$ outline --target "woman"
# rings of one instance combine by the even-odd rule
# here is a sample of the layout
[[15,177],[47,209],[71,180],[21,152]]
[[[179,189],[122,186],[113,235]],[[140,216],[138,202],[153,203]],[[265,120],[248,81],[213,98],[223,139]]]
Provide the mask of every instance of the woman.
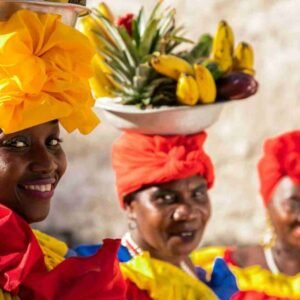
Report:
[[[113,166],[116,174],[118,193],[121,206],[127,211],[129,230],[122,240],[122,246],[119,252],[119,258],[122,262],[121,267],[123,275],[127,280],[128,288],[127,295],[128,299],[150,299],[163,300],[174,299],[178,300],[217,299],[216,295],[221,299],[229,299],[237,290],[235,280],[223,260],[217,260],[212,276],[208,279],[204,271],[198,266],[193,264],[189,256],[197,247],[202,238],[203,233],[211,212],[210,202],[207,190],[212,186],[214,179],[213,167],[210,159],[203,149],[203,144],[206,138],[205,132],[189,136],[147,136],[135,133],[125,133],[114,143],[112,154]],[[92,253],[97,247],[82,246],[76,249],[80,255],[87,255]]]
[[[272,231],[272,238],[264,245],[254,245],[246,247],[239,247],[227,249],[221,248],[211,248],[195,254],[194,259],[209,268],[212,260],[217,256],[223,256],[230,265],[233,272],[236,275],[239,287],[243,292],[235,299],[300,299],[300,130],[295,130],[265,141],[264,154],[258,165],[259,176],[260,180],[260,191],[265,205]],[[246,292],[250,290],[253,292]]]
[[50,300],[93,299],[124,299],[125,286],[115,260],[115,254],[119,246],[118,242],[109,240],[104,244],[104,248],[94,256],[85,260],[75,258],[63,260],[68,248],[65,244],[40,232],[33,233],[28,224],[44,220],[47,217],[54,191],[66,169],[66,159],[61,144],[59,123],[70,132],[78,128],[82,133],[88,134],[99,122],[91,109],[93,103],[90,93],[88,82],[90,75],[90,62],[94,53],[85,37],[74,29],[62,23],[58,15],[37,13],[26,10],[20,10],[13,14],[8,20],[0,22],[0,191],[0,299]]

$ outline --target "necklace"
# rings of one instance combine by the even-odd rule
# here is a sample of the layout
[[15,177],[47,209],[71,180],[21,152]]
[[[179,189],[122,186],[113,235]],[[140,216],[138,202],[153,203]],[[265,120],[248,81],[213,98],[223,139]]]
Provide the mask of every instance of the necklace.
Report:
[[275,261],[274,256],[272,252],[272,251],[271,247],[265,247],[264,249],[264,253],[267,265],[270,271],[274,274],[276,274],[280,273],[279,269]]
[[[126,232],[121,241],[121,244],[127,248],[131,256],[133,257],[142,253],[143,251],[143,249],[137,245],[137,244],[133,239],[130,232]],[[181,261],[180,264],[180,268],[186,273],[195,278],[197,278],[197,276],[195,273],[185,261]]]

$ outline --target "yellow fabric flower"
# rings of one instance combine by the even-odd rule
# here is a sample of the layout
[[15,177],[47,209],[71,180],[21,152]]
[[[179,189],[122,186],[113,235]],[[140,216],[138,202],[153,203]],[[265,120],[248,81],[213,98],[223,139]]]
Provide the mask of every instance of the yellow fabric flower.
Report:
[[87,134],[100,122],[92,110],[94,101],[91,95],[88,80],[92,76],[91,61],[94,55],[94,50],[86,37],[75,29],[62,23],[60,16],[51,14],[41,14],[21,9],[11,16],[9,20],[0,23],[0,127],[6,134],[14,132],[56,119],[60,121],[63,127],[69,132],[78,129],[82,133]]
[[139,289],[147,291],[151,299],[158,300],[196,300],[200,299],[205,300],[216,300],[217,298],[211,289],[199,280],[194,278],[187,274],[177,267],[163,261],[152,258],[147,251],[141,254],[136,256],[126,263],[120,265],[123,276],[136,284]]

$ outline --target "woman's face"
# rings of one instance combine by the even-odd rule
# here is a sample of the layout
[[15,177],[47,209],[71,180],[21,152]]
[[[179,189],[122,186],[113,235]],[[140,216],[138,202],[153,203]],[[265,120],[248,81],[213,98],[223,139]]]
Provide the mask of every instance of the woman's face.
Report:
[[300,184],[295,184],[289,177],[285,177],[279,182],[274,191],[272,198],[267,207],[271,221],[275,230],[276,238],[287,246],[295,247],[300,249]]
[[171,262],[177,262],[191,253],[198,245],[201,240],[205,226],[210,216],[211,207],[207,191],[206,180],[200,176],[193,176],[187,178],[148,187],[135,194],[133,200],[129,203],[127,208],[130,219],[136,223],[136,228],[132,233],[139,246],[150,252],[152,256],[161,259]]
[[58,122],[53,121],[14,133],[6,135],[0,131],[0,203],[8,207],[19,214],[29,223],[43,220],[48,214],[50,206],[50,200],[58,183],[66,168],[66,160],[64,152],[61,147],[60,135]]

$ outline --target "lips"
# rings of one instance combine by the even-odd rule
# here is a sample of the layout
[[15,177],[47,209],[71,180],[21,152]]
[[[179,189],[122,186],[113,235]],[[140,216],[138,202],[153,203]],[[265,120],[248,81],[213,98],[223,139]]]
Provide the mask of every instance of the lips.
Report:
[[172,233],[170,233],[170,238],[174,238],[173,237],[180,239],[182,242],[187,243],[192,242],[194,239],[196,235],[197,230],[185,230],[181,231],[177,231]]
[[24,193],[32,197],[37,198],[47,199],[52,197],[54,193],[55,186],[57,181],[55,178],[48,178],[44,179],[39,179],[27,181],[20,184],[18,186]]

